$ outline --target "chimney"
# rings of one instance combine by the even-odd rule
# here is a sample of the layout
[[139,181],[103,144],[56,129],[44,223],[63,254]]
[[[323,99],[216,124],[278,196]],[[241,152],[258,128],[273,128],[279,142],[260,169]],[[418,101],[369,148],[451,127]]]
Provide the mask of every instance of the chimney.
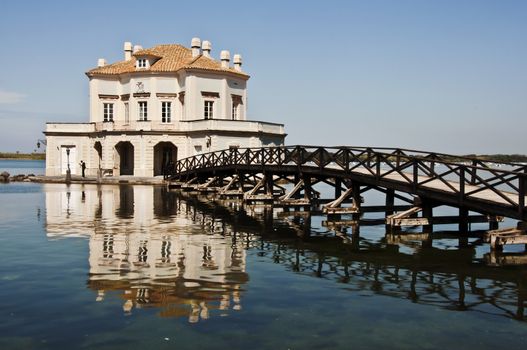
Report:
[[242,56],[239,54],[235,54],[233,57],[234,69],[238,71],[241,71],[242,61]]
[[124,45],[124,55],[125,61],[127,61],[131,60],[132,56],[132,43],[130,42],[125,42]]
[[204,40],[206,41],[203,41],[202,46],[203,56],[210,58],[211,48],[211,43],[212,42]]
[[201,47],[201,42],[200,38],[194,37],[193,39],[192,37],[191,43],[192,57],[196,57],[200,55]]
[[104,67],[107,63],[105,59],[103,58],[99,58],[98,60],[97,67]]
[[143,47],[140,45],[134,45],[133,48],[133,53],[135,53],[141,50],[143,50]]
[[222,50],[220,54],[221,62],[221,68],[228,69],[229,67],[230,58],[230,54],[229,51],[225,50]]

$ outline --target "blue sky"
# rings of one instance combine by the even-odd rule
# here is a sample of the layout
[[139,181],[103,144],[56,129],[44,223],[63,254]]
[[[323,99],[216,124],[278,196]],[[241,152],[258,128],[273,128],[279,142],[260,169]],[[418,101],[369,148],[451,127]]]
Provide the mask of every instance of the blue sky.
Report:
[[193,36],[212,41],[214,58],[223,48],[243,55],[244,70],[250,74],[248,112],[250,119],[285,123],[289,144],[351,145],[403,147],[454,153],[527,153],[527,0],[473,0],[299,1],[225,2],[201,0],[199,4],[187,1],[109,1],[104,3],[63,1],[19,1],[3,2],[0,14],[0,151],[33,151],[47,121],[78,122],[88,121],[88,79],[83,73],[95,66],[100,56],[111,62],[122,60],[122,42],[127,41],[147,47],[163,43],[179,43],[188,46]]

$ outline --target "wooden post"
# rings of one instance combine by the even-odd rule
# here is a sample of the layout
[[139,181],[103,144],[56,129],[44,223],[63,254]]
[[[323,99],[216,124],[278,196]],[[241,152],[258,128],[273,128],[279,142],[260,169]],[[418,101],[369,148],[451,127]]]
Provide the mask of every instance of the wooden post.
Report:
[[492,215],[490,215],[488,216],[489,224],[489,230],[498,230],[499,228],[499,223],[497,217]]
[[353,205],[357,208],[358,212],[352,215],[354,221],[355,220],[360,220],[361,197],[360,190],[360,184],[356,182],[352,182],[352,187]]
[[377,154],[376,157],[376,171],[375,171],[377,179],[381,178],[380,177],[381,167],[381,158],[379,154]]
[[413,162],[413,192],[414,194],[417,192],[418,182],[418,165],[417,160],[414,159]]
[[422,216],[423,218],[427,218],[429,222],[429,224],[423,226],[423,232],[429,234],[430,247],[432,244],[432,236],[431,234],[433,230],[432,219],[433,221],[433,207],[429,200],[425,199],[421,199],[422,212]]
[[431,222],[431,220],[433,216],[433,207],[429,200],[425,199],[421,199],[422,215],[425,218],[429,218]]
[[304,186],[304,198],[307,199],[311,199],[311,190],[312,192],[311,185],[311,177],[309,176],[305,176],[304,174],[303,178]]
[[266,194],[270,194],[273,195],[274,184],[273,175],[268,173],[266,175],[265,173],[266,181],[265,190]]
[[394,213],[394,209],[395,191],[392,189],[387,189],[386,192],[386,200],[385,204],[386,210],[386,216],[391,215]]
[[342,180],[339,178],[335,178],[335,197],[333,198],[337,199],[341,196],[342,192]]
[[474,160],[472,162],[471,176],[470,183],[471,185],[475,185],[476,183],[476,174],[477,168],[476,170],[477,162],[478,161]]
[[[519,196],[518,201],[518,213],[520,217],[520,220],[524,220],[525,201],[526,189],[526,178],[523,174],[519,174],[518,181],[518,192]],[[524,168],[524,172],[526,171]]]
[[238,183],[239,189],[243,194],[244,190],[244,186],[245,174],[238,174]]
[[463,204],[464,199],[465,195],[465,166],[460,166],[459,168],[460,172],[459,183],[459,203],[460,205]]
[[354,206],[360,210],[361,204],[360,184],[361,183],[353,182],[352,184],[352,195],[353,201]]
[[460,207],[459,210],[459,232],[462,233],[467,233],[468,231],[468,209],[464,207]]

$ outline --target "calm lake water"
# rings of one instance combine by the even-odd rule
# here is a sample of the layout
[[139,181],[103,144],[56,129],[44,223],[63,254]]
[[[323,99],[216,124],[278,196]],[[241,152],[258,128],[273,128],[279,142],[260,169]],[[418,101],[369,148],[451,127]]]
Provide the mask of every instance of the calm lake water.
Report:
[[10,175],[15,175],[22,174],[26,175],[30,174],[39,175],[44,175],[45,171],[45,160],[4,160],[0,159],[0,173],[6,171],[10,173]]
[[[296,216],[256,207],[241,207],[234,203],[214,203],[211,199],[186,197],[159,187],[143,186],[112,186],[12,183],[0,185],[0,349],[338,349],[523,349],[527,341],[527,324],[524,311],[527,297],[527,268],[523,266],[492,267],[487,262],[488,246],[476,237],[461,242],[453,235],[455,225],[440,226],[430,242],[416,228],[413,236],[387,235],[384,225],[362,225],[357,238],[357,227],[328,228],[323,216]],[[380,213],[365,215],[366,221],[382,217]],[[473,231],[487,227],[482,224],[472,226]]]

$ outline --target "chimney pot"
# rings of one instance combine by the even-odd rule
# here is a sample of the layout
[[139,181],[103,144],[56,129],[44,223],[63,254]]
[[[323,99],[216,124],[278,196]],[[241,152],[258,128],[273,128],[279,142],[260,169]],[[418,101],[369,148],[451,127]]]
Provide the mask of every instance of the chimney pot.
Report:
[[203,55],[206,57],[210,58],[211,57],[210,55],[212,46],[210,41],[205,40],[204,42],[203,40],[202,47]]
[[200,38],[194,37],[193,39],[192,37],[191,43],[192,57],[196,57],[200,55],[201,53],[201,42]]
[[233,57],[234,69],[238,71],[241,71],[242,61],[242,56],[239,54],[235,54]]
[[133,53],[135,53],[141,50],[143,50],[143,47],[140,45],[134,45],[133,48]]
[[229,68],[230,56],[230,55],[229,51],[225,50],[222,50],[220,54],[221,63],[221,67],[225,69],[228,68]]
[[99,58],[98,61],[97,66],[100,67],[104,67],[106,64],[107,63],[105,59],[103,58]]
[[124,45],[124,57],[126,61],[127,61],[131,60],[132,56],[132,43],[130,42],[125,42]]

